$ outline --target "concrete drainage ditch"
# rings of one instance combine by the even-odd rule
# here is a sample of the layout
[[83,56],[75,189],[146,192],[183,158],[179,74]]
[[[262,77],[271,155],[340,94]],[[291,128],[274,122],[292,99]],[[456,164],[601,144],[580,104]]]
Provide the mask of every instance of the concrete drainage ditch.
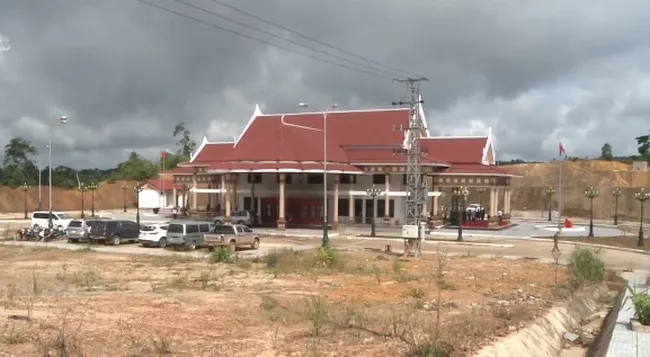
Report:
[[566,303],[554,307],[544,315],[517,332],[514,332],[479,351],[474,357],[579,357],[590,356],[599,357],[605,355],[613,326],[610,322],[612,316],[615,323],[625,287],[614,290],[603,285],[598,287],[586,289],[575,295]]

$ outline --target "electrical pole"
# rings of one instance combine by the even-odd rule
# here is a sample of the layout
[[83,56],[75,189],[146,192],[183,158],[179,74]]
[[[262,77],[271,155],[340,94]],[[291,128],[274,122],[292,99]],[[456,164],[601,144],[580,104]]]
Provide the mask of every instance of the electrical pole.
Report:
[[425,200],[420,160],[422,153],[420,143],[420,139],[423,134],[424,125],[420,113],[420,106],[422,102],[420,92],[420,82],[428,80],[427,78],[422,77],[418,78],[398,79],[394,80],[401,83],[406,83],[410,93],[410,100],[407,102],[401,102],[393,103],[393,105],[409,105],[409,123],[406,131],[403,147],[407,155],[407,195],[405,199],[405,221],[406,225],[415,226],[418,232],[416,237],[405,237],[405,258],[411,252],[418,258],[421,254],[421,245],[424,238],[420,228],[421,214]]

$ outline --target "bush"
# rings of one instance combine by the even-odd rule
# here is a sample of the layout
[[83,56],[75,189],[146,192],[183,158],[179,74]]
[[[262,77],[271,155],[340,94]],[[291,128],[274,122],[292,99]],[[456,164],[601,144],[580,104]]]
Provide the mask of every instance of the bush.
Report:
[[631,290],[633,289],[629,287],[631,294],[631,299],[633,304],[634,310],[639,321],[643,325],[650,325],[650,296],[647,292],[643,292],[639,293]]
[[454,346],[451,344],[443,341],[431,340],[423,343],[413,348],[407,353],[406,357],[448,357],[453,355],[454,351]]
[[289,249],[284,249],[272,252],[270,252],[261,258],[261,260],[267,268],[272,269],[277,273],[304,273],[316,269],[340,269],[344,266],[343,261],[338,251],[329,247],[323,247],[318,249],[315,253],[311,251],[297,251]]
[[221,246],[219,246],[212,252],[209,259],[210,263],[228,263],[232,261],[231,257],[230,252],[227,247]]
[[571,288],[574,289],[590,284],[601,282],[604,280],[605,272],[605,266],[603,261],[600,257],[600,250],[577,247],[571,253],[569,261],[569,271]]
[[340,254],[336,250],[329,247],[330,246],[326,246],[318,249],[316,256],[316,266],[320,268],[325,268],[329,269],[334,268],[339,269],[343,267],[343,263],[341,259]]

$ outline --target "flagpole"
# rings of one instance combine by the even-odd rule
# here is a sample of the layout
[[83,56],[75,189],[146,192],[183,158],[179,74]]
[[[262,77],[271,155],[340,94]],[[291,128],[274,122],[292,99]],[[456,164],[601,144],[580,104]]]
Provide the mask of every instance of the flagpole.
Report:
[[558,191],[557,189],[558,195],[558,226],[562,228],[562,212],[563,208],[562,191],[562,173],[563,159],[561,154],[560,153],[559,165],[558,186]]

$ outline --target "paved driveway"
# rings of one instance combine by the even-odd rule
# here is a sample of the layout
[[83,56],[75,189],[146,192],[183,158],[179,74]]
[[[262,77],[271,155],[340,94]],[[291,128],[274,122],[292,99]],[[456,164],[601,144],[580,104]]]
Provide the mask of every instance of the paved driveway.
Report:
[[[549,262],[553,262],[551,253],[552,242],[543,242],[507,237],[495,238],[489,240],[494,243],[507,243],[500,246],[473,245],[469,244],[457,245],[451,240],[446,244],[440,244],[440,248],[452,254],[467,254],[488,257],[508,257],[512,258],[529,257]],[[244,257],[262,256],[275,250],[288,248],[298,250],[314,249],[320,246],[320,239],[316,238],[264,238],[259,249],[255,251],[243,250],[237,253]],[[650,271],[650,256],[638,253],[606,249],[602,249],[603,258],[609,268]],[[386,244],[390,244],[395,252],[401,253],[403,249],[403,241],[399,239],[349,239],[342,237],[333,237],[330,242],[334,247],[346,249],[368,249],[383,250]],[[184,252],[177,252],[154,248],[144,248],[134,244],[126,244],[119,246],[92,246],[94,250],[111,253],[142,255],[189,255],[199,257],[208,256],[204,251]],[[62,249],[84,249],[88,245],[59,242],[45,242],[3,241],[2,244],[57,248]],[[567,242],[561,242],[560,247],[562,252],[561,259],[564,263],[576,244]],[[434,253],[439,245],[434,241],[426,241],[423,247],[423,253],[428,254]]]

